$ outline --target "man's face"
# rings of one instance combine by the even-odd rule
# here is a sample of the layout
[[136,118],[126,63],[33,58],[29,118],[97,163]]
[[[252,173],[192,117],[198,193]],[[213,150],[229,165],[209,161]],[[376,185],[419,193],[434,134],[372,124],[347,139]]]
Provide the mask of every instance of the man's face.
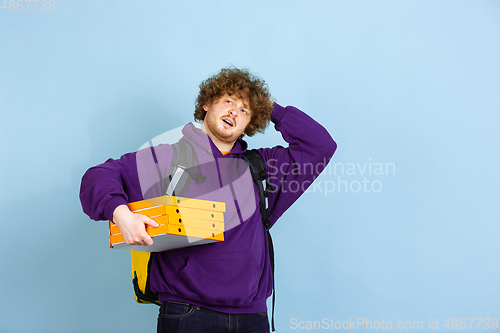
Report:
[[210,136],[216,145],[218,145],[218,141],[223,144],[232,146],[234,143],[244,132],[251,119],[251,111],[244,102],[236,97],[225,94],[217,101],[210,105],[204,105],[203,109],[207,112],[201,129]]

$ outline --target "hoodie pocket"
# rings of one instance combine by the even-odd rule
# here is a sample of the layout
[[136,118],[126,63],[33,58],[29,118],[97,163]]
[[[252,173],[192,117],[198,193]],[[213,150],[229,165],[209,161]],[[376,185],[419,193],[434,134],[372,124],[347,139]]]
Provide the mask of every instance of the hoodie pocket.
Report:
[[234,253],[223,253],[202,255],[198,255],[188,258],[187,264],[181,272],[181,276],[189,288],[190,295],[185,295],[193,300],[198,299],[207,304],[231,306],[244,306],[251,303],[257,293],[261,272],[252,254],[247,251]]

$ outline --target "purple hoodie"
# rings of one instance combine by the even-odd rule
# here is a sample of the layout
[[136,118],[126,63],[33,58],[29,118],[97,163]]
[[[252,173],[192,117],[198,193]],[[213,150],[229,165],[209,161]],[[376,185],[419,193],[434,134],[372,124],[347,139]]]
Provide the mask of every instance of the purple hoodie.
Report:
[[[182,140],[187,140],[194,148],[197,159],[196,171],[208,177],[201,183],[192,180],[182,196],[226,202],[224,241],[211,244],[177,249],[153,254],[151,273],[151,289],[159,294],[160,301],[172,300],[190,303],[225,313],[254,313],[267,311],[266,301],[272,292],[272,278],[266,234],[258,207],[259,195],[248,171],[240,156],[248,147],[245,141],[237,140],[230,153],[223,156],[207,135],[189,124],[184,127]],[[294,107],[283,107],[275,103],[271,120],[290,147],[262,148],[258,150],[266,162],[268,178],[273,190],[268,199],[271,212],[270,219],[272,225],[294,203],[326,166],[336,149],[336,144],[324,128],[304,113]],[[116,206],[157,196],[159,188],[170,169],[173,154],[171,145],[160,145],[133,153],[125,154],[118,160],[109,159],[105,163],[89,169],[82,179],[80,198],[84,212],[95,220],[110,220]]]

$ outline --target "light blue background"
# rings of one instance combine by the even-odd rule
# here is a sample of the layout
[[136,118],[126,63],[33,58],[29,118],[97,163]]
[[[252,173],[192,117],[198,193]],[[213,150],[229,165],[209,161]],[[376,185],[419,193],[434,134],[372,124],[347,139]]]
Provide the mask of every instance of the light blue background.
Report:
[[[500,1],[458,1],[334,1],[107,1],[55,1],[55,11],[19,11],[0,10],[0,87],[1,137],[0,196],[1,219],[0,332],[153,332],[156,328],[157,306],[134,303],[128,252],[108,250],[107,223],[93,222],[82,212],[78,197],[81,176],[90,167],[133,150],[155,136],[191,121],[199,83],[226,65],[245,67],[265,78],[279,104],[298,106],[325,126],[340,146],[332,161],[339,166],[395,163],[395,171],[383,175],[365,174],[346,175],[331,167],[318,180],[322,184],[300,199],[273,228],[277,268],[276,326],[280,332],[294,331],[290,321],[320,321],[324,318],[343,321],[365,318],[372,321],[422,321],[425,327],[438,318],[441,332],[446,318],[500,318],[499,170],[500,50]],[[248,140],[253,147],[285,144],[271,126],[267,133]],[[379,193],[354,192],[364,179],[383,187]],[[338,176],[353,188],[326,194],[324,186],[338,185]]]

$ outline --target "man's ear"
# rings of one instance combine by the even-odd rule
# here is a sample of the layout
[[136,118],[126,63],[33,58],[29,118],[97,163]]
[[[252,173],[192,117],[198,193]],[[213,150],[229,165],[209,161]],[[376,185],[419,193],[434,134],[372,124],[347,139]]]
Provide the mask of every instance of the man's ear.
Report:
[[206,111],[208,111],[209,107],[207,105],[203,105],[203,109]]

